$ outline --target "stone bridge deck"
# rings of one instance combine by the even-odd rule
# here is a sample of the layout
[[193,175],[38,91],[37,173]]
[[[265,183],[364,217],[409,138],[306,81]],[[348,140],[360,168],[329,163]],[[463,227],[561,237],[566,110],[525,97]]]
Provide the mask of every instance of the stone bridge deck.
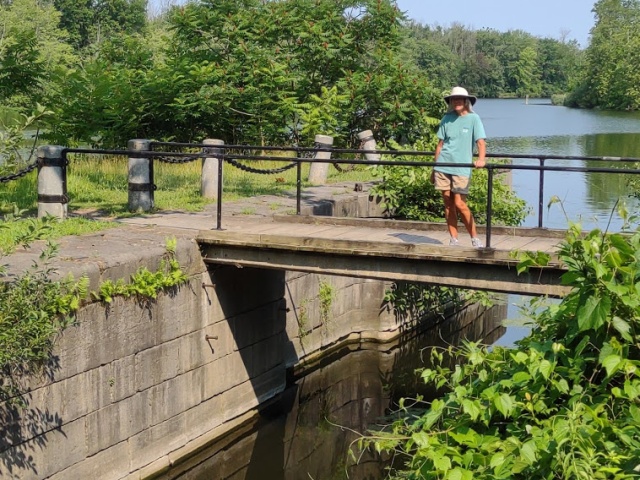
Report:
[[[271,218],[227,222],[224,230],[200,230],[196,238],[208,263],[281,269],[397,281],[408,281],[483,290],[534,295],[564,296],[569,290],[560,284],[560,277],[564,271],[554,252],[563,235],[561,231],[538,229],[494,227],[492,234],[492,249],[473,249],[466,233],[460,236],[461,247],[448,246],[449,235],[444,224],[367,219],[305,216],[275,216]],[[551,261],[548,267],[533,269],[519,276],[516,271],[517,259],[511,254],[518,251],[542,251],[551,254]]]

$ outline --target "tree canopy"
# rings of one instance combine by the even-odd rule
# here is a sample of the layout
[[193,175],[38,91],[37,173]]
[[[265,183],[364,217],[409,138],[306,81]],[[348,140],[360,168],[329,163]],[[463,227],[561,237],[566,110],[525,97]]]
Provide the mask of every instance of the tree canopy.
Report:
[[545,96],[570,92],[571,106],[634,109],[640,106],[634,58],[638,55],[638,0],[600,0],[593,5],[596,18],[591,45],[583,52],[575,42],[537,37],[522,31],[472,30],[458,23],[446,27],[421,25],[406,18],[393,0],[194,0],[178,7],[168,0],[162,14],[147,18],[148,0],[15,0],[0,3],[0,18],[5,30],[0,42],[0,100],[3,106],[27,109],[38,102],[55,112],[46,134],[56,143],[124,146],[128,138],[192,141],[214,136],[230,143],[311,143],[315,134],[331,134],[337,145],[357,145],[356,133],[371,128],[379,141],[414,142],[428,136],[444,108],[442,93],[459,84],[480,97]]
[[593,10],[597,21],[591,32],[591,42],[586,51],[586,65],[582,73],[582,80],[570,97],[569,104],[573,106],[622,110],[640,110],[640,73],[636,66],[640,58],[640,0],[600,0],[595,3]]
[[[121,145],[129,138],[139,137],[189,140],[214,136],[230,143],[311,143],[314,139],[305,124],[330,112],[335,119],[329,127],[338,144],[353,144],[359,131],[371,128],[380,140],[414,137],[426,128],[425,119],[430,115],[440,115],[443,106],[439,91],[409,62],[403,62],[398,56],[402,15],[391,0],[281,0],[266,2],[255,0],[203,0],[170,10],[167,21],[172,37],[162,55],[151,55],[151,45],[144,38],[129,41],[137,45],[138,51],[123,47],[114,51],[114,41],[105,42],[96,56],[68,75],[58,96],[58,123],[53,134],[86,141],[90,129],[104,144]],[[83,112],[96,112],[96,120],[89,122]]]

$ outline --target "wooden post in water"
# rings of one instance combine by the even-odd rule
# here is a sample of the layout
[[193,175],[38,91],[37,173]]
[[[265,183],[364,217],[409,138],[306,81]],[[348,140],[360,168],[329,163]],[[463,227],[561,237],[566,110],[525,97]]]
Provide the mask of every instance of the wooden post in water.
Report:
[[[326,184],[329,166],[329,163],[324,161],[319,161],[317,162],[312,162],[310,168],[308,180],[311,183],[315,185],[322,185]],[[315,146],[318,148],[330,148],[333,144],[333,137],[325,135],[315,135]],[[329,160],[331,157],[331,152],[319,152],[321,151],[315,153],[314,158],[316,160]]]
[[[375,139],[371,130],[366,130],[359,133],[358,136],[361,142],[360,149],[365,150],[376,150],[376,143]],[[380,161],[380,155],[376,153],[371,152],[369,153],[365,153],[365,158],[370,161]]]
[[[141,211],[145,212],[150,211],[154,208],[154,193],[155,189],[153,171],[153,160],[150,158],[142,158],[135,156],[131,156],[128,162],[128,207],[130,211],[135,212]],[[128,151],[149,151],[150,141],[145,139],[133,139],[128,141]]]
[[51,214],[59,219],[63,220],[67,217],[68,209],[67,184],[66,161],[62,156],[63,146],[40,146],[37,150],[38,173],[37,178],[38,206],[38,219]]
[[220,159],[221,149],[214,147],[224,145],[224,141],[219,139],[206,139],[202,141],[204,145],[203,152],[207,156],[203,158],[202,162],[201,183],[201,197],[213,199],[217,197],[218,193],[218,170]]

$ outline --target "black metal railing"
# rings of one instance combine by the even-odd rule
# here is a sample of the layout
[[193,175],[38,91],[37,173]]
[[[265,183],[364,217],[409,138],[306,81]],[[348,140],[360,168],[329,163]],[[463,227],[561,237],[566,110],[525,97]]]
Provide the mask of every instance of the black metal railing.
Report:
[[[337,166],[344,165],[432,167],[437,163],[433,161],[398,160],[397,157],[410,157],[433,158],[435,152],[427,151],[380,150],[347,149],[318,147],[238,145],[217,145],[213,146],[200,143],[149,142],[149,150],[128,150],[69,148],[62,149],[62,158],[68,163],[67,154],[111,155],[155,159],[169,163],[185,163],[201,159],[214,157],[218,160],[218,174],[216,220],[216,229],[222,229],[223,168],[225,163],[256,174],[270,174],[277,173],[296,167],[296,214],[301,214],[302,183],[302,164],[307,163],[320,162],[333,164]],[[552,166],[544,164],[549,160],[564,160],[590,162],[595,161],[613,165],[623,162],[640,164],[640,158],[628,157],[541,155],[486,153],[487,160],[493,158],[512,161],[509,163],[486,163],[484,168],[488,170],[486,226],[486,245],[488,249],[491,245],[491,230],[493,218],[493,185],[495,173],[507,170],[528,170],[539,171],[538,192],[538,228],[543,228],[544,194],[545,172],[571,172],[625,174],[640,174],[640,169],[596,166]],[[276,169],[253,168],[244,162],[266,161],[284,162],[286,166]],[[357,156],[371,154],[383,155],[388,158],[374,161],[357,158],[342,158],[338,156],[347,154]],[[12,181],[34,169],[34,165],[27,165],[23,172],[2,178],[3,181]],[[339,157],[327,159],[313,158],[317,152],[328,152]],[[514,160],[536,160],[538,165],[514,163]],[[465,165],[437,162],[441,166],[474,166],[471,164]],[[283,152],[293,154],[293,156],[282,156]],[[268,154],[275,151],[281,154]],[[261,152],[257,155],[250,152]]]
[[[374,150],[327,148],[234,145],[223,145],[215,147],[220,149],[219,164],[217,207],[217,229],[222,229],[222,197],[223,193],[222,170],[224,162],[251,161],[269,160],[295,163],[297,167],[296,196],[296,214],[301,214],[301,194],[302,188],[301,167],[303,163],[322,162],[340,165],[365,165],[425,167],[432,167],[436,165],[435,161],[392,160],[379,160],[374,162],[370,160],[335,158],[321,160],[310,157],[306,154],[318,152],[330,152],[334,154],[365,154],[370,153],[395,157],[434,157],[434,152],[424,151]],[[640,158],[627,157],[593,156],[534,155],[516,154],[486,153],[487,160],[491,158],[512,160],[537,160],[539,165],[507,163],[486,163],[485,167],[488,171],[486,226],[486,249],[491,247],[491,232],[493,216],[493,185],[495,173],[507,170],[528,170],[539,171],[538,198],[538,228],[543,228],[544,194],[545,171],[626,174],[640,174],[640,169],[604,167],[550,166],[544,164],[548,160],[598,161],[608,163],[618,163],[623,162],[640,163]],[[285,157],[265,154],[255,155],[237,153],[237,151],[253,150],[296,153],[296,157]],[[440,166],[474,166],[471,164],[466,165],[438,162]],[[191,147],[197,146],[192,144],[182,144]]]

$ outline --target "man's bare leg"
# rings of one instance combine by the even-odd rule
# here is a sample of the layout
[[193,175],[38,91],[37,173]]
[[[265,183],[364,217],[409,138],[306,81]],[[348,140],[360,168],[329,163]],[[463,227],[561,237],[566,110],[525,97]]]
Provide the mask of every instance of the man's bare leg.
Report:
[[453,203],[454,207],[460,215],[462,221],[468,232],[472,238],[477,238],[477,234],[475,222],[472,214],[470,210],[467,205],[466,200],[467,196],[462,194],[453,194]]
[[450,235],[453,238],[457,239],[458,236],[457,219],[458,214],[454,198],[456,194],[453,194],[448,190],[442,192],[445,211],[445,217]]

